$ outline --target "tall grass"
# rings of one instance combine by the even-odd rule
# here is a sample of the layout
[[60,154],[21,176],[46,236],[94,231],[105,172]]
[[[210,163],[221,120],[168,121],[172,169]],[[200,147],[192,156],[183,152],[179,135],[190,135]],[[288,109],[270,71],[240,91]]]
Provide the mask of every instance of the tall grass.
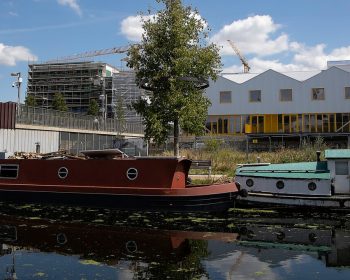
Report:
[[[322,137],[318,138],[312,143],[304,141],[299,149],[281,148],[272,152],[250,152],[247,154],[244,152],[235,150],[231,148],[223,148],[218,145],[212,143],[204,149],[196,150],[180,150],[181,156],[191,159],[200,160],[212,159],[212,174],[223,174],[229,176],[233,176],[237,165],[241,163],[252,163],[257,162],[257,159],[260,158],[260,162],[277,163],[304,162],[316,160],[316,151],[324,151],[327,147],[327,146]],[[170,156],[170,153],[166,154]]]

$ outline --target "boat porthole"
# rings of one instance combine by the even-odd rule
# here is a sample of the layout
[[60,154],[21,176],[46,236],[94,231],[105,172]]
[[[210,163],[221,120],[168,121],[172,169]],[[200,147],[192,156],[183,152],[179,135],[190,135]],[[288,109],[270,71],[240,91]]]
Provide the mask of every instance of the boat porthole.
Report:
[[138,174],[138,170],[135,168],[129,168],[127,171],[126,175],[129,180],[135,180],[137,178]]
[[58,173],[58,177],[61,179],[65,179],[68,175],[68,169],[65,167],[61,167],[60,169],[59,167]]
[[59,233],[58,235],[57,233],[56,239],[58,244],[63,245],[66,243],[67,243],[67,238],[65,234],[63,233]]
[[317,187],[317,186],[314,182],[310,182],[308,185],[308,189],[311,191],[315,191]]
[[309,241],[311,242],[315,242],[317,239],[317,235],[316,234],[312,232],[312,233],[309,234]]
[[280,231],[276,233],[276,236],[279,241],[283,240],[284,238],[285,240],[285,233],[281,231]]
[[254,185],[254,181],[252,179],[248,179],[246,180],[246,184],[248,187],[252,187]]
[[137,252],[137,245],[135,241],[127,241],[125,245],[126,246],[126,250],[130,253],[134,253]]
[[280,180],[276,182],[276,187],[279,189],[283,189],[284,187],[284,182]]

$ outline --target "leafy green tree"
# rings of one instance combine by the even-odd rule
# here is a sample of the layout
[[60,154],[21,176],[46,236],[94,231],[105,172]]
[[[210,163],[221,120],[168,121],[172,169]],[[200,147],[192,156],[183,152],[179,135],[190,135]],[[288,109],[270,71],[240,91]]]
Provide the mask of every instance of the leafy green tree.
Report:
[[29,107],[36,107],[37,105],[37,103],[35,99],[34,95],[28,94],[25,99],[25,105]]
[[143,116],[146,127],[145,132],[145,139],[152,139],[158,144],[164,143],[168,136],[170,130],[173,129],[174,135],[174,154],[179,155],[178,139],[180,128],[189,133],[199,135],[203,133],[207,112],[210,102],[203,94],[203,90],[199,89],[199,85],[203,80],[216,79],[221,64],[218,47],[213,44],[207,44],[208,32],[207,24],[199,15],[197,11],[183,5],[181,0],[157,0],[158,3],[163,3],[165,7],[154,16],[143,22],[144,31],[141,43],[130,48],[128,55],[128,66],[134,69],[136,73],[136,82],[145,88],[149,88],[153,92],[148,99],[141,99],[133,105],[136,111]]
[[53,102],[53,109],[60,111],[68,111],[68,107],[67,106],[64,98],[62,94],[61,93],[57,93],[54,95]]
[[87,110],[87,115],[96,116],[98,116],[99,112],[99,107],[98,102],[94,99],[92,99],[89,104],[88,111]]

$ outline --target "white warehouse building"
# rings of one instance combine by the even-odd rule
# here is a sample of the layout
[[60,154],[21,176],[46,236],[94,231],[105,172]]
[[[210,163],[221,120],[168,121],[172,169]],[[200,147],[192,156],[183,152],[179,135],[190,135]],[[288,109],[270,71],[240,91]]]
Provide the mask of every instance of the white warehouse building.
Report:
[[350,135],[350,61],[339,61],[337,62],[329,62],[327,70],[280,73],[273,70],[268,70],[259,74],[248,73],[230,74],[221,74],[216,81],[212,82],[206,93],[212,104],[209,109],[206,127],[211,133],[221,135],[290,135],[297,134],[338,135]]

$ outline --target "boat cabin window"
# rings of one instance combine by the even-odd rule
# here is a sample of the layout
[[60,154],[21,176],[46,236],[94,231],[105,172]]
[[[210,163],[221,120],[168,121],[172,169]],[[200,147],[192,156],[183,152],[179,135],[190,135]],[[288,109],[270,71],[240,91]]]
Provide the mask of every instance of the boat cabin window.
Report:
[[338,175],[348,175],[349,173],[348,161],[336,161],[335,164],[335,174]]
[[5,179],[9,178],[13,178],[14,179],[18,177],[18,169],[19,169],[18,165],[10,165],[2,164],[4,165],[0,165],[0,178],[5,178]]

